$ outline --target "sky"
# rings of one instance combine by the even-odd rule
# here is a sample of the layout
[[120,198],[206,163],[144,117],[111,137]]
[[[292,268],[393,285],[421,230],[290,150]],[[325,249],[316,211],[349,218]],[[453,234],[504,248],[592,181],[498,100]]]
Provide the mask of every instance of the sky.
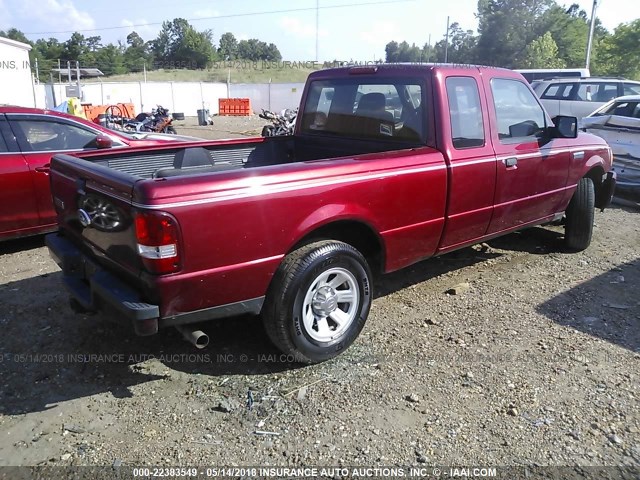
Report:
[[[186,18],[198,30],[212,29],[216,43],[222,33],[232,32],[238,40],[254,38],[277,45],[285,60],[300,61],[316,61],[316,19],[318,23],[318,61],[342,60],[372,61],[384,58],[384,47],[390,40],[405,41],[421,46],[428,42],[435,43],[444,37],[448,17],[466,30],[476,30],[477,0],[348,0],[341,2],[337,0],[250,0],[154,0],[150,1],[114,0],[0,0],[0,29],[16,28],[26,33],[30,39],[55,37],[63,41],[68,39],[75,29],[87,36],[101,35],[103,43],[124,41],[128,33],[135,29],[145,40],[153,40],[157,35],[162,21],[179,17]],[[640,0],[598,0],[597,15],[609,31],[613,31],[616,26],[640,18]],[[593,0],[575,0],[590,16]],[[568,7],[573,1],[557,0],[558,4]],[[320,7],[316,18],[316,5]]]

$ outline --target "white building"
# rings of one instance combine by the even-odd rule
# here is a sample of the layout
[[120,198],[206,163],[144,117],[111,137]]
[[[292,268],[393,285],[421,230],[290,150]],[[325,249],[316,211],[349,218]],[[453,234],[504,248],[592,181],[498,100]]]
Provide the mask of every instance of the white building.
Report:
[[35,100],[33,78],[29,62],[29,53],[31,46],[20,42],[0,37],[0,104],[8,104],[29,107],[35,107]]

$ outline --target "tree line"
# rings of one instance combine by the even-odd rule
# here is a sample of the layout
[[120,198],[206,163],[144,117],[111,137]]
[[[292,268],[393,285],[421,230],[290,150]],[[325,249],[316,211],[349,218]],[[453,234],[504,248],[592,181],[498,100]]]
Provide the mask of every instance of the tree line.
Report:
[[[567,9],[560,7],[555,0],[478,0],[478,33],[463,28],[455,22],[449,26],[448,41],[444,38],[433,45],[426,43],[422,47],[402,42],[391,41],[385,46],[386,62],[442,62],[446,60],[451,63],[467,63],[514,68],[571,68],[584,67],[590,24],[588,14],[575,3]],[[606,75],[640,79],[640,19],[619,26],[610,34],[596,18],[594,32],[590,68],[592,75]]]
[[2,36],[31,45],[30,58],[31,66],[35,68],[37,58],[39,77],[44,80],[48,78],[52,69],[59,65],[65,69],[69,60],[74,68],[77,60],[82,68],[99,68],[106,76],[146,70],[183,68],[192,69],[205,69],[214,62],[222,60],[281,61],[282,57],[276,45],[256,39],[238,40],[229,32],[223,34],[217,47],[214,43],[212,30],[197,31],[186,19],[178,18],[171,21],[164,21],[157,37],[147,42],[135,31],[128,34],[125,42],[103,44],[100,36],[86,36],[76,31],[68,40],[62,42],[55,38],[39,39],[34,42],[30,41],[23,32],[14,28],[0,32]]
[[[447,41],[444,37],[433,45],[426,43],[422,46],[394,41],[389,42],[385,48],[386,62],[444,62],[481,64],[511,68],[575,68],[584,66],[590,20],[586,12],[575,4],[566,9],[558,5],[555,0],[477,0],[478,32],[463,29],[456,21],[449,26]],[[198,31],[184,18],[164,22],[156,39],[145,41],[135,30],[128,35],[125,42],[103,44],[100,36],[85,36],[76,31],[67,41],[61,42],[55,38],[41,39],[32,42],[20,31],[14,28],[4,31],[0,31],[0,35],[32,45],[30,59],[33,67],[37,58],[40,78],[46,79],[59,62],[64,69],[68,61],[79,62],[82,67],[98,67],[106,76],[144,70],[181,68],[203,69],[220,60],[280,61],[283,57],[275,44],[253,39],[238,41],[230,31],[222,35],[216,47],[211,30]],[[611,34],[596,19],[590,67],[593,75],[606,75],[640,79],[640,19],[618,26]]]

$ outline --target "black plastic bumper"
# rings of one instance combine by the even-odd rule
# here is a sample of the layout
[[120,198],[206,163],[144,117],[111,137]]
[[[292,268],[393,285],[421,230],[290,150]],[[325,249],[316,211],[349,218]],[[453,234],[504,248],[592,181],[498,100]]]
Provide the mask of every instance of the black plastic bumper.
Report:
[[144,302],[136,291],[114,276],[84,254],[72,243],[57,233],[45,236],[45,242],[52,257],[62,270],[64,284],[73,299],[88,311],[100,311],[109,307],[127,320],[132,322],[136,333],[140,335],[152,335],[158,332],[159,306]]

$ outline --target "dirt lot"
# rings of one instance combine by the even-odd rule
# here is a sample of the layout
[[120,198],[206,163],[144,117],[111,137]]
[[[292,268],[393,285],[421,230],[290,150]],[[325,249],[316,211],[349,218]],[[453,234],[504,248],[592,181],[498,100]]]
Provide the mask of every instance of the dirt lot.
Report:
[[[640,466],[640,211],[617,206],[597,215],[593,244],[585,252],[573,254],[562,251],[562,228],[536,228],[425,262],[379,279],[370,318],[359,340],[339,358],[313,367],[290,364],[269,344],[258,317],[245,317],[218,321],[202,326],[212,339],[208,348],[198,352],[171,329],[151,338],[136,338],[132,333],[97,316],[72,315],[61,285],[61,275],[39,238],[0,244],[0,362],[0,465],[275,465],[284,466],[465,465]],[[262,121],[238,119],[197,130],[212,136],[231,136],[262,126]],[[179,126],[179,133],[196,134]]]
[[262,119],[256,115],[246,117],[242,116],[212,116],[213,125],[205,126],[198,126],[198,118],[190,117],[186,117],[184,121],[174,121],[175,128],[179,134],[199,137],[205,139],[215,139],[232,138],[246,136],[259,136],[263,125],[269,124],[266,120]]

